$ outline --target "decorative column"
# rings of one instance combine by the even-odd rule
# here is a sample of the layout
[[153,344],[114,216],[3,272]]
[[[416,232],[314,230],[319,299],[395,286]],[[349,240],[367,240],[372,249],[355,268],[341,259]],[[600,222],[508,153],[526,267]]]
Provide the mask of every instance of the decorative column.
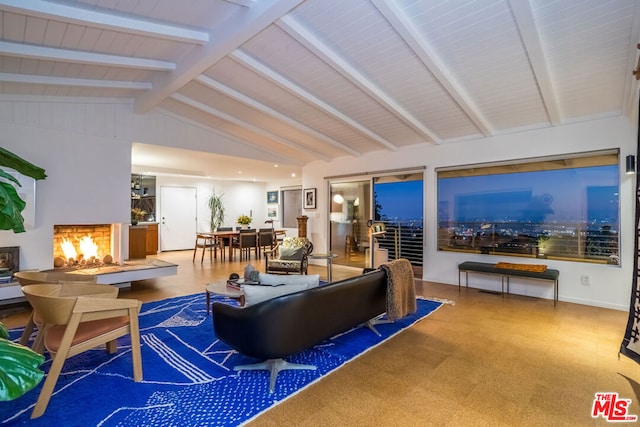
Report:
[[298,227],[298,237],[307,237],[307,226],[308,216],[304,215],[303,216],[297,217]]

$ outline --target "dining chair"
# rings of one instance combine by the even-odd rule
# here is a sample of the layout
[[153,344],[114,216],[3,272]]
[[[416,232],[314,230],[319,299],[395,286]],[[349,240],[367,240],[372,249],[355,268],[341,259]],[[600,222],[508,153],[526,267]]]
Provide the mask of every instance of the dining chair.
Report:
[[237,241],[234,245],[239,251],[239,259],[242,261],[245,256],[247,260],[249,260],[252,249],[257,260],[258,256],[258,234],[255,229],[243,229],[245,230],[240,230]]
[[219,249],[221,253],[221,257],[224,257],[224,251],[221,247],[216,237],[211,235],[207,233],[196,233],[196,239],[194,249],[193,258],[192,262],[195,262],[195,260],[198,249],[202,249],[201,264],[203,263],[205,253],[209,250],[210,257],[210,261],[213,261],[213,257],[217,259],[217,252]]
[[258,232],[259,241],[258,246],[258,257],[261,257],[260,250],[264,250],[269,249],[273,249],[275,242],[275,236],[273,228],[261,228]]
[[[218,241],[220,245],[221,251],[223,254],[223,258],[225,251],[225,247],[229,247],[232,243],[230,238],[228,237],[218,237]],[[219,227],[218,226],[217,231],[233,231],[233,227]]]
[[[108,285],[83,285],[64,283],[60,284],[35,284],[22,287],[25,297],[44,322],[44,346],[51,355],[52,363],[31,415],[31,419],[39,417],[45,412],[66,359],[105,343],[108,352],[113,355],[117,350],[117,338],[127,335],[131,335],[131,349],[134,381],[138,382],[142,380],[142,366],[138,320],[138,313],[142,304],[136,299],[117,299],[118,288]],[[90,286],[94,292],[90,294],[84,293],[76,295],[82,286]]]
[[348,260],[349,259],[350,259],[352,254],[357,250],[357,244],[355,238],[351,235],[347,235],[345,239],[345,254]]
[[282,243],[287,236],[286,235],[286,230],[275,230],[275,234],[276,244],[278,244]]

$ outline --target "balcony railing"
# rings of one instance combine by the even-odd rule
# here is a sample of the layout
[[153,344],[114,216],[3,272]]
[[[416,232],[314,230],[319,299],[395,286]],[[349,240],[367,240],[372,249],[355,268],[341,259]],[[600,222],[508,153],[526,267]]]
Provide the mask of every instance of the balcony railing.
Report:
[[407,258],[413,266],[423,266],[423,260],[424,236],[423,231],[422,222],[408,221],[381,221],[385,223],[386,233],[381,236],[377,236],[379,247],[389,250],[389,259]]
[[617,224],[539,224],[511,222],[491,224],[476,222],[449,222],[441,223],[438,229],[438,250],[444,250],[503,255],[513,255],[540,258],[552,258],[614,264],[619,264],[619,236],[616,230]]

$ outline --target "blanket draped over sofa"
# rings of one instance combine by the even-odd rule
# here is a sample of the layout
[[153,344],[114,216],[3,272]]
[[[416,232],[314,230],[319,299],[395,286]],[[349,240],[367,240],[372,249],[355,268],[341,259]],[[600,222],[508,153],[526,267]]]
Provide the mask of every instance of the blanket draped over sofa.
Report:
[[416,312],[417,308],[414,277],[412,266],[408,260],[401,258],[379,266],[387,273],[387,283],[386,304],[387,318],[392,321],[399,319],[409,314]]

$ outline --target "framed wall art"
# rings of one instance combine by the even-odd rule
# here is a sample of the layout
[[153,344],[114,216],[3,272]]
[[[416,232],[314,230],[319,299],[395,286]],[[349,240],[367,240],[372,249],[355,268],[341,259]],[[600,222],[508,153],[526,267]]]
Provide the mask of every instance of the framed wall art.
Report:
[[303,189],[303,205],[304,209],[315,209],[316,207],[316,195],[317,191],[316,188],[311,188],[307,189]]
[[270,204],[277,204],[278,202],[278,191],[268,191],[267,194],[267,203]]

